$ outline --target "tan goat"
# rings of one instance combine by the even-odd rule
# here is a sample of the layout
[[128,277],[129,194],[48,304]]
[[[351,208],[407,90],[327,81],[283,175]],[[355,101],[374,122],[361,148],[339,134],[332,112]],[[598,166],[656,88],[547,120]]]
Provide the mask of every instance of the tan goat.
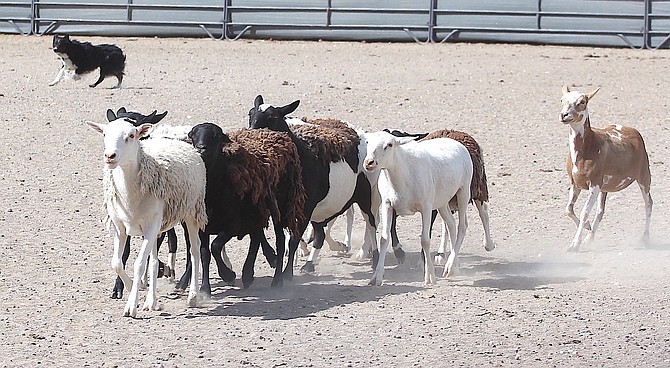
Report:
[[[567,214],[577,225],[577,231],[568,251],[578,251],[581,244],[581,236],[584,229],[592,229],[583,242],[587,243],[592,240],[603,216],[607,194],[625,189],[635,180],[641,190],[645,205],[645,228],[642,240],[648,245],[652,203],[650,192],[651,177],[648,157],[642,136],[636,129],[619,125],[609,125],[602,128],[592,128],[587,108],[587,104],[599,89],[586,94],[570,90],[568,85],[564,85],[562,91],[560,121],[570,127],[569,145],[570,149],[567,162],[567,170],[570,181],[568,204],[566,210]],[[589,196],[578,219],[574,212],[574,205],[582,189],[589,190]],[[597,198],[599,202],[596,216],[590,227],[587,221],[591,210]]]

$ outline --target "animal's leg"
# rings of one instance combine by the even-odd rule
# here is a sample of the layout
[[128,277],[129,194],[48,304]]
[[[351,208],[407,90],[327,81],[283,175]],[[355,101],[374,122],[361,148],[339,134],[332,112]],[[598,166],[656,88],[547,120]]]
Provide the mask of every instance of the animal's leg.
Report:
[[[232,237],[231,235],[224,232],[219,233],[211,245],[211,252],[216,262],[219,275],[228,285],[234,285],[236,275],[231,268],[227,266],[222,256],[222,252],[226,244]],[[203,267],[209,267],[209,265],[203,265]]]
[[[393,250],[394,255],[400,264],[404,263],[406,256],[398,237],[397,232],[397,215],[394,210],[390,232],[391,246]],[[374,255],[373,258],[373,269],[376,264],[374,260]]]
[[[186,255],[187,253],[186,262],[186,268],[175,286],[175,289],[185,290],[191,277],[191,257],[187,255],[191,253],[191,242],[188,238],[185,230],[184,235],[186,239]],[[209,247],[209,237],[207,237],[207,243]]]
[[[574,214],[574,205],[581,191],[582,190],[573,186],[572,184],[569,188],[568,199],[568,203],[566,207],[566,213],[575,223],[578,228],[580,222],[578,217]],[[585,224],[585,230],[591,230],[589,222]]]
[[[200,292],[204,295],[208,297],[211,295],[210,272],[209,267],[211,260],[211,253],[209,247],[209,235],[202,231],[198,231],[198,237],[200,241],[200,257],[202,265],[202,279],[200,288]],[[187,264],[187,269],[180,282],[181,289],[185,290],[190,280],[192,270]],[[187,253],[190,253],[190,247],[187,247]],[[187,254],[187,260],[190,260],[190,255]],[[188,231],[186,228],[185,233]]]
[[331,236],[331,231],[332,227],[336,221],[337,217],[331,220],[325,227],[325,241],[329,246],[329,250],[337,252],[348,252],[350,248],[349,248],[347,244],[334,240]]
[[313,245],[307,260],[305,264],[301,267],[301,272],[306,273],[312,273],[315,271],[314,264],[315,259],[317,259],[320,251],[323,245],[325,238],[325,225],[322,223],[316,223],[312,222],[312,226],[314,230],[314,238]]
[[650,223],[651,219],[653,202],[652,198],[650,194],[650,190],[649,186],[638,183],[639,187],[640,187],[645,205],[645,226],[643,235],[642,239],[646,246],[650,246]]
[[591,226],[592,230],[585,238],[585,243],[587,244],[593,241],[596,232],[600,222],[604,214],[606,198],[607,196],[607,192],[603,192],[601,191],[598,197],[598,201],[599,203],[596,215]]
[[[434,265],[441,266],[445,265],[447,260],[446,257],[447,243],[451,244],[449,236],[452,236],[453,232],[449,232],[446,222],[443,219],[441,228],[442,230],[442,234],[438,251],[434,258]],[[453,228],[455,231],[455,222]]]
[[158,255],[157,242],[155,242],[153,246],[150,247],[149,266],[146,273],[148,274],[149,278],[148,290],[144,305],[143,306],[143,310],[147,311],[154,310],[158,310],[157,297],[157,291],[158,269],[159,268]]
[[173,283],[176,274],[175,267],[176,262],[177,240],[176,232],[174,228],[173,228],[167,231],[168,245],[168,261],[167,265],[164,270],[164,276],[168,276],[169,282]]
[[198,298],[198,277],[200,269],[200,257],[201,247],[199,235],[199,230],[197,225],[195,219],[190,218],[185,220],[187,231],[189,235],[189,239],[195,239],[195,240],[190,248],[190,253],[192,260],[191,277],[189,295],[187,300],[187,304],[189,307],[193,307],[197,306]]
[[380,241],[379,244],[379,248],[376,253],[378,258],[370,282],[369,280],[369,285],[375,285],[377,286],[382,285],[383,281],[384,268],[386,252],[388,251],[388,247],[391,235],[391,225],[394,215],[394,211],[390,204],[391,203],[383,203],[380,212],[380,216],[382,228]]
[[[346,220],[346,230],[344,242],[345,252],[351,252],[352,236],[354,216],[354,209],[352,205],[347,210],[345,214]],[[329,227],[329,233],[330,231],[330,225]],[[367,218],[366,221],[367,224]],[[367,227],[366,230],[367,232]]]
[[[124,282],[119,275],[117,276],[111,297],[113,299],[122,299],[124,287]],[[131,237],[126,235],[126,240],[121,257],[122,267],[125,271],[125,266],[127,261],[129,257]],[[112,267],[116,272],[115,261],[113,258],[112,263]],[[116,249],[115,254],[116,256]]]
[[484,230],[485,237],[484,244],[484,249],[487,251],[491,251],[495,249],[496,245],[491,236],[489,216],[488,209],[488,202],[478,201],[480,200],[474,200],[474,203],[478,211]]
[[270,245],[265,236],[263,236],[260,241],[260,246],[263,252],[264,258],[265,256],[266,261],[271,268],[275,268],[276,266],[277,259],[278,255],[275,253],[275,249]]
[[125,250],[121,248],[121,243],[122,239],[127,240],[128,238],[125,227],[119,224],[117,227],[115,223],[114,230],[115,228],[114,247],[114,253],[112,259],[112,267],[120,278],[121,278],[126,289],[130,289],[133,283],[131,279],[125,271],[122,260],[122,252]]
[[65,65],[63,64],[57,73],[56,76],[53,81],[48,84],[49,86],[53,86],[59,82],[63,78],[65,71]]
[[100,84],[105,78],[105,75],[102,70],[100,70],[100,74],[98,80],[94,83],[90,85],[88,86],[92,88],[93,88]]
[[[279,287],[283,286],[284,279],[291,280],[292,277],[293,261],[291,256],[295,254],[295,248],[291,249],[289,246],[289,262],[286,266],[286,269],[290,270],[290,278],[287,277],[285,271],[283,271],[283,258],[286,251],[286,239],[285,234],[279,220],[280,216],[278,209],[277,210],[277,221],[273,221],[276,240],[276,247],[277,255],[275,269],[271,286],[275,287]],[[265,240],[265,236],[263,232],[263,237]]]
[[[371,217],[374,218],[373,215],[367,215],[363,212],[363,216],[365,220],[365,224],[364,243],[362,247],[358,257],[359,259],[370,258],[374,249],[375,251],[378,247],[377,243],[376,232],[376,228],[371,221]],[[401,260],[397,261],[401,264]],[[404,261],[403,257],[402,261]]]
[[[443,239],[447,238],[450,246],[450,258],[453,253],[456,240],[457,229],[455,220],[452,212],[448,210],[446,215],[442,212],[439,213],[443,221]],[[443,277],[447,277],[452,275],[457,270],[452,270],[447,267],[448,259],[444,259],[444,266]],[[445,249],[445,257],[446,255],[446,247]],[[444,234],[445,230],[447,234]]]
[[289,238],[289,242],[288,257],[286,266],[283,272],[283,280],[290,281],[293,279],[293,268],[295,261],[295,253],[298,247],[298,245],[301,239],[300,237],[293,234],[291,234]]
[[310,223],[306,230],[303,234],[303,238],[300,238],[300,256],[304,257],[309,255],[310,253],[308,246],[308,242],[311,242],[313,239],[313,228]]
[[[134,275],[131,289],[130,290],[128,300],[124,309],[123,317],[124,316],[136,317],[139,293],[140,281],[146,270],[148,257],[156,246],[156,241],[158,234],[159,225],[153,224],[144,229],[142,245],[134,265]],[[155,302],[155,279],[151,281],[147,297],[147,302]],[[151,295],[152,291],[154,292],[153,296]]]
[[115,74],[115,76],[117,79],[117,85],[111,88],[114,89],[121,88],[121,85],[123,80],[124,74],[122,73],[117,73],[119,74]]
[[424,261],[424,285],[436,284],[436,280],[433,261],[430,255],[430,234],[432,215],[432,211],[429,209],[425,209],[421,212],[422,222],[421,241],[422,253]]
[[262,228],[250,234],[250,242],[248,251],[246,259],[244,265],[243,264],[242,277],[243,287],[246,289],[253,283],[254,279],[254,267],[261,241],[260,237],[265,238]]
[[[455,241],[451,238],[452,242],[452,246],[450,254],[445,267],[445,277],[449,277],[454,275],[458,272],[459,264],[458,256],[468,227],[467,214],[467,206],[470,199],[470,189],[469,185],[459,189],[456,194],[458,203],[458,215],[459,219],[457,235]],[[453,216],[447,205],[442,211],[441,215],[444,219],[445,215],[442,213],[446,213],[447,218]]]
[[568,247],[568,251],[572,251],[577,252],[581,243],[581,239],[582,233],[585,228],[590,212],[593,206],[601,191],[600,186],[589,187],[589,196],[584,206],[580,215],[580,219],[577,231],[569,248]]

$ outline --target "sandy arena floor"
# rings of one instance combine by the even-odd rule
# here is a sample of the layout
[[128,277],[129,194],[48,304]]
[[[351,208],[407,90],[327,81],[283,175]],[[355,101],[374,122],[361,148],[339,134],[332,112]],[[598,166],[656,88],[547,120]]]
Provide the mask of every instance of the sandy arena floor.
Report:
[[[112,90],[114,79],[89,89],[98,74],[48,87],[59,66],[48,37],[0,35],[0,254],[0,366],[162,366],[167,367],[220,366],[231,367],[510,366],[565,367],[610,366],[666,367],[670,365],[670,198],[668,97],[670,93],[669,51],[473,44],[418,45],[414,44],[247,41],[219,42],[203,39],[82,38],[95,43],[114,43],[126,50],[128,65],[124,89]],[[83,124],[86,120],[104,122],[106,109],[123,106],[136,111],[168,110],[167,124],[215,122],[227,129],[246,127],[248,111],[258,93],[275,106],[301,99],[296,116],[339,118],[373,131],[392,126],[415,132],[449,128],[470,132],[483,147],[490,185],[492,230],[498,249],[484,252],[481,222],[471,208],[459,276],[449,280],[440,277],[436,286],[424,287],[417,268],[419,216],[400,220],[399,232],[408,254],[408,263],[396,265],[391,255],[383,287],[367,287],[371,266],[324,250],[316,274],[299,276],[280,290],[270,289],[271,270],[258,258],[256,283],[248,290],[227,286],[213,278],[213,296],[196,308],[186,308],[185,295],[173,295],[173,286],[164,279],[158,283],[162,312],[139,312],[139,319],[121,318],[125,301],[109,299],[114,276],[110,266],[112,239],[101,221],[101,138]],[[640,129],[651,158],[653,209],[651,250],[640,246],[644,207],[636,185],[611,197],[595,243],[576,254],[565,253],[576,227],[563,213],[567,196],[566,158],[568,129],[558,121],[561,86],[566,82],[583,91],[602,88],[589,106],[594,127],[615,122]],[[228,246],[239,275],[247,244],[246,239]],[[355,230],[356,248],[361,243],[363,228],[358,215]],[[179,272],[183,270],[183,242],[180,237]],[[343,220],[333,233],[343,239]],[[433,250],[440,238],[436,231]]]

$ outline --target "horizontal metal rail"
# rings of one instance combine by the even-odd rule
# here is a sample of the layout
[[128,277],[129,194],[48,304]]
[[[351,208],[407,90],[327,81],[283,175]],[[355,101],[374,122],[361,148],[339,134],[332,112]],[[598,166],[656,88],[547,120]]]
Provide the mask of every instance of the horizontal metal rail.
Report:
[[[305,0],[306,6],[265,6],[237,5],[235,0],[220,0],[219,4],[196,4],[185,1],[180,4],[137,4],[132,0],[117,3],[84,1],[80,2],[31,0],[23,2],[17,1],[0,1],[0,22],[8,22],[20,33],[26,34],[16,23],[30,23],[30,32],[37,35],[56,32],[59,27],[66,25],[82,25],[119,27],[124,26],[146,26],[160,28],[199,28],[212,38],[234,40],[256,30],[265,30],[277,33],[299,30],[314,31],[349,31],[345,34],[356,40],[356,34],[350,31],[359,30],[371,35],[397,31],[407,33],[414,41],[438,43],[457,40],[462,34],[574,35],[619,37],[627,46],[654,49],[666,46],[670,40],[670,29],[651,29],[657,22],[670,19],[670,14],[655,13],[652,8],[653,0],[643,0],[643,4],[635,5],[641,11],[623,13],[610,10],[602,12],[548,11],[542,9],[542,0],[529,0],[527,6],[535,9],[513,10],[491,10],[477,9],[477,1],[473,0],[469,5],[472,9],[447,9],[439,7],[442,3],[437,0],[425,0],[425,6],[405,7],[375,7],[360,1],[361,6],[333,6],[334,0],[327,0],[317,7]],[[600,21],[597,26],[577,27],[573,29],[556,27],[554,21],[561,19],[592,19]],[[30,13],[25,17],[5,16],[2,11],[6,8],[25,9]],[[106,10],[115,11],[123,10],[121,16],[108,20],[104,16]],[[98,9],[103,17],[77,16],[77,9],[85,14]],[[479,18],[479,25],[475,23],[459,26],[470,18]],[[509,19],[511,26],[498,26],[499,20]],[[158,17],[147,19],[147,11],[157,11]],[[356,20],[355,15],[365,16],[369,23]],[[291,15],[309,15],[296,22]],[[220,29],[220,38],[212,34],[211,29]],[[55,16],[64,10],[68,11],[69,17]],[[652,38],[663,39],[656,46],[652,46]],[[207,21],[197,21],[199,13],[207,17]],[[170,12],[170,17],[161,18],[161,12]],[[526,18],[534,20],[529,25],[528,21],[518,22]],[[620,25],[620,21],[625,21],[626,28]],[[416,36],[417,32],[421,33],[423,40]],[[621,3],[640,3],[632,0]],[[669,7],[670,1],[661,1]],[[495,26],[484,26],[490,22]],[[605,21],[611,21],[612,27]]]

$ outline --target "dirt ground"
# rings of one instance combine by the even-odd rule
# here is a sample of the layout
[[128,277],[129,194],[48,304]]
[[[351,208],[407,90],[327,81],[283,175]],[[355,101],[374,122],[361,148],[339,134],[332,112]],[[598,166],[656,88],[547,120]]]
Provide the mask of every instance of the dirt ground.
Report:
[[[482,44],[413,44],[249,41],[217,42],[206,39],[84,38],[95,43],[116,43],[127,53],[127,74],[123,89],[113,90],[114,79],[89,89],[97,74],[47,87],[60,67],[48,37],[0,35],[0,241],[0,366],[149,366],[182,367],[205,366],[245,367],[494,366],[582,367],[587,366],[666,367],[670,365],[670,220],[668,98],[670,94],[669,51]],[[459,275],[427,288],[417,267],[419,216],[401,218],[398,231],[408,253],[408,262],[399,266],[391,255],[382,287],[369,287],[370,265],[324,249],[315,275],[300,275],[279,290],[269,288],[271,271],[259,256],[256,281],[248,291],[213,280],[213,296],[196,308],[186,308],[185,295],[176,295],[166,279],[159,280],[160,312],[139,312],[138,319],[121,318],[125,301],[109,299],[115,275],[110,266],[112,239],[101,221],[101,138],[83,124],[86,120],[104,122],[106,109],[123,106],[136,111],[168,110],[167,124],[215,122],[229,130],[246,126],[247,113],[258,93],[275,106],[301,99],[296,116],[339,118],[372,131],[390,126],[418,132],[444,128],[463,130],[474,136],[484,149],[489,184],[492,231],[498,247],[493,253],[483,250],[483,231],[475,210],[471,208]],[[651,249],[639,243],[643,228],[643,205],[637,185],[611,196],[596,241],[577,254],[565,253],[576,227],[563,213],[567,196],[566,158],[568,129],[558,121],[561,86],[567,82],[583,92],[602,87],[590,105],[593,126],[616,123],[637,127],[645,138],[651,161],[653,208]],[[246,239],[228,245],[238,278],[248,243]],[[363,230],[360,214],[355,225],[355,247],[361,245]],[[184,244],[180,235],[179,272],[183,271]],[[339,221],[333,234],[343,239],[343,221]],[[433,250],[440,238],[435,231]]]

